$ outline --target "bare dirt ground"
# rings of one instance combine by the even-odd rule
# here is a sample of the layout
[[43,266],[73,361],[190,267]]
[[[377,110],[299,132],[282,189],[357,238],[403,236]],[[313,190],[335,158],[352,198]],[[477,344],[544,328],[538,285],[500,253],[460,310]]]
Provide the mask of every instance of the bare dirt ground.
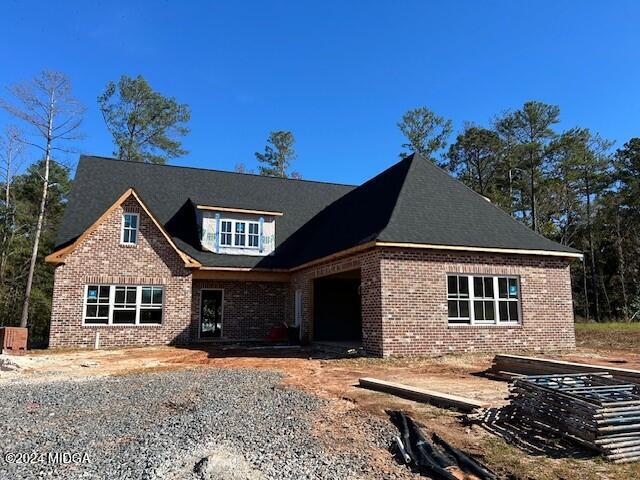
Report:
[[[224,351],[209,349],[165,347],[145,347],[113,350],[56,352],[42,351],[17,359],[20,373],[0,372],[0,385],[19,376],[22,381],[43,381],[66,378],[84,378],[97,375],[124,375],[135,372],[198,368],[202,366],[275,370],[284,374],[284,383],[330,400],[331,416],[318,415],[316,422],[317,437],[326,439],[327,447],[338,451],[358,447],[365,433],[359,426],[359,415],[365,412],[387,419],[386,409],[404,409],[430,430],[439,434],[456,446],[476,455],[505,478],[532,479],[621,479],[640,478],[640,464],[613,465],[587,454],[582,458],[561,454],[561,449],[545,453],[525,451],[475,425],[470,426],[462,422],[459,413],[362,389],[356,386],[358,378],[365,376],[379,378],[478,399],[495,406],[505,405],[507,383],[486,378],[480,374],[491,365],[492,355],[465,355],[410,359],[375,359],[365,358],[339,359],[311,351],[289,350],[262,350]],[[634,343],[610,344],[609,349],[591,348],[588,343],[596,340],[578,335],[578,350],[569,354],[544,356],[567,360],[640,369],[640,352]],[[389,461],[387,452],[380,450],[378,460],[382,467]]]

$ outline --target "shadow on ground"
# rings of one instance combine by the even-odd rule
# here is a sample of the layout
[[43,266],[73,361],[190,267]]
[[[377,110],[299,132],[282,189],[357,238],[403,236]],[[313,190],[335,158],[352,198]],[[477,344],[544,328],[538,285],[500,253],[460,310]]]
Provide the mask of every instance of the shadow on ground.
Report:
[[353,349],[336,347],[335,348],[319,346],[315,345],[305,346],[282,344],[266,344],[257,342],[255,343],[243,343],[221,344],[206,343],[183,345],[175,345],[176,348],[193,351],[205,352],[210,359],[221,358],[219,359],[241,357],[245,358],[284,359],[289,358],[296,359],[323,360],[349,358],[353,358],[361,355],[360,351],[353,352]]

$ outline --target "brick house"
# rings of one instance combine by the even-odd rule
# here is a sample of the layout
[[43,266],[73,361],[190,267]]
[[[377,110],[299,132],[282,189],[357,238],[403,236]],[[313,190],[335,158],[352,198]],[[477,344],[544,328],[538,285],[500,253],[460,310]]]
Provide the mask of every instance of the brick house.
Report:
[[437,354],[451,352],[564,349],[575,347],[569,264],[582,254],[538,235],[428,161],[416,156],[409,156],[360,186],[285,179],[192,168],[143,164],[82,155],[59,235],[59,244],[46,260],[56,265],[50,336],[50,347],[94,347],[97,335],[102,346],[265,340],[281,325],[299,326],[301,341],[359,343],[371,354],[379,356]]

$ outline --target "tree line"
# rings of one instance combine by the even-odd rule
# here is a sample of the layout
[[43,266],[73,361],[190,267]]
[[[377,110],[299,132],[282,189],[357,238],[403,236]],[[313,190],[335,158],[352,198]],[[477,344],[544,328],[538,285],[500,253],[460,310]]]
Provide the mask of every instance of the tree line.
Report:
[[[583,127],[559,131],[560,108],[531,100],[518,109],[501,114],[485,127],[468,122],[450,143],[454,124],[425,107],[408,110],[397,124],[405,139],[400,157],[416,152],[432,161],[542,235],[585,252],[585,261],[572,264],[575,315],[593,321],[638,319],[640,307],[638,229],[640,225],[640,138],[633,138],[614,151],[613,143]],[[32,80],[8,86],[7,95],[0,96],[0,105],[12,118],[0,136],[0,325],[29,325],[34,346],[47,343],[53,282],[53,268],[44,262],[44,256],[52,251],[71,184],[70,165],[66,160],[82,137],[81,128],[85,108],[73,94],[71,81],[61,72],[44,71]],[[182,144],[191,115],[189,106],[155,91],[141,75],[135,78],[124,75],[116,82],[108,82],[96,103],[114,143],[114,156],[123,160],[163,164],[187,153]],[[289,130],[271,131],[263,152],[255,152],[259,175],[302,178],[291,166],[296,157],[294,134]],[[244,164],[238,164],[235,171],[250,173]]]
[[403,147],[410,152],[417,152],[444,168],[478,193],[484,196],[539,234],[585,253],[583,262],[574,262],[571,267],[575,314],[580,319],[599,321],[610,320],[640,320],[640,287],[638,280],[640,265],[640,138],[632,138],[615,150],[613,142],[582,126],[560,131],[557,127],[560,121],[560,107],[530,100],[519,108],[499,115],[487,126],[468,123],[449,144],[453,130],[451,121],[437,115],[426,107],[409,110],[397,125],[408,140]]
[[[84,137],[80,130],[86,107],[73,95],[71,80],[61,72],[43,71],[33,79],[8,86],[6,95],[0,95],[0,106],[12,119],[0,132],[0,185],[2,189],[0,200],[0,326],[9,325],[29,326],[31,346],[43,346],[47,342],[53,287],[53,267],[44,262],[44,257],[55,248],[57,231],[61,223],[67,196],[71,187],[69,155],[76,153],[76,143]],[[188,124],[191,115],[189,106],[155,91],[142,76],[132,77],[124,75],[116,82],[108,82],[104,90],[97,98],[97,104],[114,144],[114,156],[123,160],[161,164],[188,153],[181,143],[189,131]],[[295,157],[293,133],[286,131],[273,131],[269,136],[264,152],[255,152],[261,175],[300,178],[300,173],[288,171]]]

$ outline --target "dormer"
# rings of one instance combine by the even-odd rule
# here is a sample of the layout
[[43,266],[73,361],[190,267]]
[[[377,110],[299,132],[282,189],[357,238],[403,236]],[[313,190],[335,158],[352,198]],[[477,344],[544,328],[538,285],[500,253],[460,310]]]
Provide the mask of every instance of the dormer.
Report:
[[275,246],[275,225],[277,217],[282,216],[281,212],[202,205],[197,205],[197,209],[201,234],[201,244],[204,249],[218,254],[265,256],[273,253]]

